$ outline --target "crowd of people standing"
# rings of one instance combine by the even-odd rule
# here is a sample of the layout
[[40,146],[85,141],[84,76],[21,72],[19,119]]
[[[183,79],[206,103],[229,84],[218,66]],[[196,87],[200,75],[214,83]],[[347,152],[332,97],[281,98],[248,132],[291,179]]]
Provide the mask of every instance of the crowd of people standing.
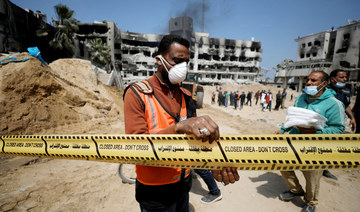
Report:
[[[243,109],[244,104],[251,107],[254,98],[255,105],[258,105],[260,99],[261,110],[265,112],[267,110],[271,112],[272,107],[273,95],[271,90],[265,91],[267,90],[259,90],[253,95],[254,91],[248,91],[246,94],[243,90],[240,94],[240,91],[230,91],[230,93],[227,91],[222,91],[222,87],[216,89],[218,98],[217,99],[218,105],[227,107],[230,106],[234,107],[235,110],[239,108],[240,110]],[[285,102],[287,94],[286,89],[282,91],[279,90],[276,96],[276,105],[274,110],[282,109],[286,108],[285,106]],[[215,104],[216,92],[212,92],[212,104]]]

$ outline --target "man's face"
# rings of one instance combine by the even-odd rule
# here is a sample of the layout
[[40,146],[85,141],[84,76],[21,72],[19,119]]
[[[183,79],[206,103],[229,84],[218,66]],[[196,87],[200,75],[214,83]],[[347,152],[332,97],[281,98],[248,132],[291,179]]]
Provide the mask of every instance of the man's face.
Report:
[[[320,89],[327,86],[328,82],[322,80],[323,76],[324,75],[320,72],[313,72],[309,74],[306,80],[306,86],[317,86],[317,90],[321,90]],[[317,96],[322,94],[324,90],[323,89],[315,96]]]
[[[184,62],[189,62],[189,49],[186,47],[178,43],[172,43],[167,53],[163,56],[166,61],[172,66]],[[160,60],[161,59],[157,59],[159,67],[162,67],[163,65]],[[169,66],[165,63],[166,66],[169,71],[171,67]],[[164,71],[167,73],[165,69],[163,67],[163,71]]]
[[314,72],[309,74],[306,80],[306,86],[317,86],[321,84],[322,82],[322,73],[318,72]]
[[331,83],[332,84],[336,84],[336,82],[346,83],[347,79],[347,75],[346,72],[341,72],[343,71],[339,72],[338,72],[336,77],[334,78],[336,79],[332,78],[330,79]]

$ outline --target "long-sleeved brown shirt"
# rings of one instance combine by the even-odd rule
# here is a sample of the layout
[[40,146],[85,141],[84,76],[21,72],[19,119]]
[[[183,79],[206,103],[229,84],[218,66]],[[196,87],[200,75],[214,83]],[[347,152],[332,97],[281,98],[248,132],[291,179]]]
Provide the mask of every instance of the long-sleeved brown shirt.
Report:
[[[125,94],[124,103],[125,132],[127,134],[149,134],[149,132],[145,115],[145,111],[141,101],[130,87]],[[182,92],[177,84],[170,90],[169,86],[161,81],[155,73],[153,76],[148,79],[148,80],[153,87],[154,93],[158,99],[170,114],[171,113],[173,116],[178,117],[180,110],[180,103],[182,99]],[[176,134],[174,126],[158,131],[158,134]]]
[[[179,182],[157,186],[143,184],[139,181],[137,181],[136,190],[136,200],[145,208],[155,209],[168,207],[168,206],[175,202],[191,189],[191,177],[186,177],[185,179]],[[149,134],[149,131],[145,115],[145,110],[142,102],[134,91],[130,87],[125,94],[124,103],[125,131],[128,134]],[[170,87],[160,81],[156,74],[148,79],[154,90],[154,93],[163,106],[170,113],[175,117],[179,117],[180,109],[180,104],[182,100],[182,92],[178,86],[174,86],[170,91]],[[155,177],[161,177],[164,172],[174,173],[175,168],[165,167],[140,167],[143,171],[146,170]],[[174,125],[161,130],[157,134],[175,134]]]

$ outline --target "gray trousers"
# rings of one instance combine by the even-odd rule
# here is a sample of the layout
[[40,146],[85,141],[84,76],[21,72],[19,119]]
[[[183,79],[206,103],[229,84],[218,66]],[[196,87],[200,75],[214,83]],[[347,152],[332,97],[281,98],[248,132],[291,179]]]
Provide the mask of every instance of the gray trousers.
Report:
[[[323,171],[324,170],[314,170],[310,171],[302,171],[306,181],[306,189],[305,193],[304,200],[306,204],[311,206],[315,206],[318,204],[318,200],[320,184],[320,179],[322,175]],[[281,171],[281,173],[291,192],[296,193],[300,193],[304,191],[294,171]]]

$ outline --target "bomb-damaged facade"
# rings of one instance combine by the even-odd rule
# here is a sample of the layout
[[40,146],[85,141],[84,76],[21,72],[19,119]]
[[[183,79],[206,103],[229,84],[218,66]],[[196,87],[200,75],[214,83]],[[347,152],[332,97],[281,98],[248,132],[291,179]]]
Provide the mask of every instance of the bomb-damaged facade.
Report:
[[288,85],[289,79],[293,78],[293,82],[297,90],[301,91],[304,87],[306,75],[307,77],[310,72],[317,70],[322,70],[328,73],[336,69],[341,69],[348,72],[348,81],[352,82],[356,82],[360,81],[360,20],[350,20],[346,26],[342,26],[335,30],[333,28],[330,30],[297,38],[294,40],[298,43],[297,58],[295,62],[287,61],[282,64],[278,65],[278,69],[275,78],[275,82],[282,82],[285,89]]
[[121,49],[121,61],[122,67],[121,71],[124,87],[131,83],[148,78],[154,74],[157,69],[154,57],[157,55],[157,48],[161,40],[164,35],[156,34],[145,34],[129,32],[125,31],[121,31],[121,42],[122,40]]
[[46,29],[50,29],[53,27],[46,23],[47,19],[46,15],[38,11],[34,11],[27,9],[23,9],[8,0],[0,0],[0,52],[5,53],[17,52],[24,51],[28,47],[34,46],[38,46],[39,48],[44,49],[43,53],[47,53],[46,48],[48,41],[43,37],[37,35],[37,30],[41,28]]
[[[191,45],[190,49],[191,53],[190,58],[189,68],[191,72],[195,72],[199,74],[199,83],[203,84],[242,83],[251,83],[259,80],[260,74],[260,69],[259,64],[261,60],[260,55],[262,51],[260,41],[249,41],[211,38],[208,33],[193,32],[192,19],[186,16],[179,17],[170,19],[169,24],[169,34],[177,34],[184,37],[190,41]],[[118,71],[121,82],[121,86],[124,87],[133,82],[146,79],[154,74],[157,68],[154,58],[157,54],[158,45],[165,34],[147,34],[124,31],[120,31],[113,22],[102,22],[104,23],[84,24],[80,24],[77,36],[79,49],[76,56],[82,58],[89,58],[86,44],[88,39],[92,39],[96,37],[102,37],[104,42],[106,41],[111,50],[111,61],[110,69]],[[84,29],[92,26],[93,24],[94,30]],[[102,26],[103,30],[95,30],[95,28],[101,28]]]
[[209,33],[195,33],[195,37],[193,65],[190,69],[200,74],[200,78],[199,82],[203,84],[211,84],[234,83],[251,83],[259,80],[260,72],[259,64],[261,60],[260,55],[262,51],[260,41],[229,40],[231,39],[210,38]]
[[338,69],[340,68],[350,72],[350,76],[349,80],[354,80],[360,81],[360,23],[360,19],[356,20],[350,20],[348,25],[342,26],[337,29],[335,47],[334,46],[333,68]]
[[75,44],[76,48],[75,57],[79,58],[83,58],[90,59],[90,53],[87,49],[91,39],[92,40],[96,38],[101,38],[102,42],[107,44],[110,48],[111,61],[115,61],[116,58],[121,59],[120,53],[120,47],[121,41],[120,36],[120,32],[115,25],[114,22],[109,22],[103,21],[105,22],[83,23],[78,23],[79,30],[76,34]]

